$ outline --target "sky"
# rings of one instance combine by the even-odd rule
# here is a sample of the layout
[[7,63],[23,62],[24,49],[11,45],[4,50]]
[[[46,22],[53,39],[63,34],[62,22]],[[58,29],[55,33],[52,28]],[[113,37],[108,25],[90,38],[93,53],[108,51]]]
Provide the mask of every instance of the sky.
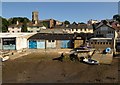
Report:
[[114,16],[112,15],[118,14],[118,2],[2,2],[2,17],[7,18],[7,19],[13,17],[26,17],[30,19],[31,21],[32,15],[32,11],[38,11],[39,13],[39,18],[40,20],[53,18],[53,19],[61,21],[63,21],[67,20],[71,22],[71,23],[75,21],[76,22],[85,22],[85,24],[88,20],[92,19],[95,20],[110,19]]

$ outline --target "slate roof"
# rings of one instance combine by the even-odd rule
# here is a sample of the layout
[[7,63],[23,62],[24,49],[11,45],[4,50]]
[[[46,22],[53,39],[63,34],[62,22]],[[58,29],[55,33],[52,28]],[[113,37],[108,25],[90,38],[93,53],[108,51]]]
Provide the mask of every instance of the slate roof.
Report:
[[86,39],[87,36],[88,39],[92,37],[93,34],[91,33],[83,33],[69,34],[64,34],[66,33],[62,34],[58,34],[54,33],[56,34],[50,33],[38,33],[28,38],[28,40],[69,40],[76,39],[76,37],[81,37],[81,39]]
[[34,23],[31,22],[27,23],[27,26],[34,27],[35,26],[42,27],[43,25],[42,24],[38,22],[37,24],[32,24]]
[[72,34],[58,34],[46,33],[48,34],[42,33],[38,33],[34,35],[27,39],[35,39],[48,40],[72,40],[74,35]]

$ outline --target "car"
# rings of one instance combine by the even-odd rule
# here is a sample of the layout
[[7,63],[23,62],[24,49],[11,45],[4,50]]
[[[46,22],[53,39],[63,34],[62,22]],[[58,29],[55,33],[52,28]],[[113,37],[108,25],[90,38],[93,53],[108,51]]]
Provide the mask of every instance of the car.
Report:
[[89,64],[93,64],[98,65],[99,63],[99,61],[94,60],[90,58],[85,58],[84,57],[83,62]]

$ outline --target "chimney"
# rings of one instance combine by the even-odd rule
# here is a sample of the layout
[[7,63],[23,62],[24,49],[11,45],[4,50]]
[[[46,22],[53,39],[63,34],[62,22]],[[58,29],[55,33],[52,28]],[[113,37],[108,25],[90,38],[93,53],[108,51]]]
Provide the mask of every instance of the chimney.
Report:
[[19,21],[16,21],[16,24],[19,25]]

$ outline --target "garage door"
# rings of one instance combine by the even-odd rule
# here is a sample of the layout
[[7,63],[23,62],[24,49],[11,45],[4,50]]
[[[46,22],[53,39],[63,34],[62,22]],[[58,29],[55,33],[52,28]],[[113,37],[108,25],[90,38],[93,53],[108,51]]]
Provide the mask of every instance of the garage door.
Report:
[[61,48],[70,48],[71,46],[70,40],[65,40],[61,41]]
[[37,42],[32,40],[33,41],[29,41],[29,48],[32,49],[36,49],[37,47]]
[[37,41],[37,48],[40,49],[45,49],[45,41],[43,40],[44,41],[40,40],[42,41]]

